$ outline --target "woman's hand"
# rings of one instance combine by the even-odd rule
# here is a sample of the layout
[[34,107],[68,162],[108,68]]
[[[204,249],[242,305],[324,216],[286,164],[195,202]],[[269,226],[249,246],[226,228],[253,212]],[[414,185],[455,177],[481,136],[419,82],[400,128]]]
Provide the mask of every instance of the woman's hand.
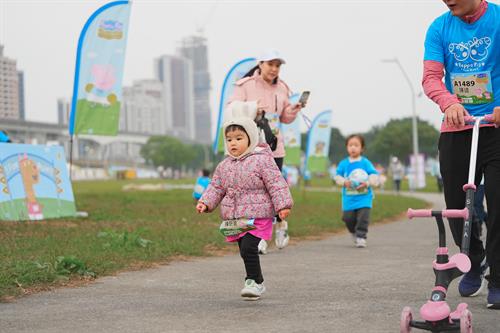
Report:
[[464,126],[465,122],[464,118],[465,116],[469,116],[469,114],[461,104],[457,103],[450,105],[445,111],[444,114],[444,120],[447,127],[455,127],[460,128]]
[[202,213],[207,212],[208,208],[204,203],[200,202],[198,202],[197,206],[196,204],[196,209],[198,213]]
[[304,106],[305,108],[305,104],[299,103],[297,103],[292,106],[292,110],[297,113],[297,112],[301,112],[300,111]]
[[285,220],[289,215],[290,213],[290,209],[282,209],[278,214],[281,220]]
[[494,108],[493,113],[493,122],[495,123],[495,127],[500,127],[500,106],[499,108],[498,106]]
[[350,180],[345,180],[343,186],[347,188],[351,188],[352,184]]

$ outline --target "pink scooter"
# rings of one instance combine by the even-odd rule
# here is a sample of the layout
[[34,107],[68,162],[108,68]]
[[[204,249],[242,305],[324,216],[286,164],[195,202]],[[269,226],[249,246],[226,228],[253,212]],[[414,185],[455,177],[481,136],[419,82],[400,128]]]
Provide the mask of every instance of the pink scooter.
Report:
[[[436,333],[441,332],[449,332],[472,333],[472,316],[466,303],[461,303],[457,306],[456,310],[452,312],[445,299],[451,281],[470,271],[471,263],[468,256],[473,215],[473,204],[476,187],[474,183],[475,177],[477,150],[479,134],[479,126],[481,122],[492,122],[492,115],[481,117],[466,117],[465,122],[474,124],[472,138],[468,183],[464,185],[463,189],[466,193],[466,207],[461,210],[450,210],[446,209],[441,211],[421,210],[408,209],[407,215],[409,219],[417,217],[435,217],[439,232],[439,246],[436,251],[436,259],[433,263],[434,272],[436,276],[435,285],[432,290],[430,299],[420,309],[420,315],[423,321],[414,320],[410,307],[405,307],[401,313],[400,333],[410,333],[412,327],[429,331]],[[449,258],[446,243],[446,236],[443,218],[464,218],[464,226],[461,253],[456,254]]]

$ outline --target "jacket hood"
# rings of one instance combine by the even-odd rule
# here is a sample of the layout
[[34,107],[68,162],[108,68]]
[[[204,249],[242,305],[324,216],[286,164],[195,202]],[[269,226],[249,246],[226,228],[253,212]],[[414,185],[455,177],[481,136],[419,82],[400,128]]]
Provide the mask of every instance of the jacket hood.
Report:
[[257,105],[256,101],[248,102],[235,101],[230,104],[226,110],[227,120],[223,125],[223,133],[225,133],[227,127],[233,125],[238,125],[244,128],[249,138],[250,143],[248,149],[244,153],[237,157],[230,154],[225,139],[224,142],[225,150],[226,154],[234,158],[240,159],[249,153],[254,151],[259,142],[259,131],[254,120],[257,113]]

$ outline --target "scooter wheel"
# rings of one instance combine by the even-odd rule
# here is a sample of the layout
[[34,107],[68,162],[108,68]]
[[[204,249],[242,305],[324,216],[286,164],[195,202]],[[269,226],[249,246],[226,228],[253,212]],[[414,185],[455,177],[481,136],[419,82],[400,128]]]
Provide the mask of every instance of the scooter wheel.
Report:
[[405,307],[402,312],[401,314],[400,329],[400,333],[410,333],[411,331],[410,323],[412,319],[411,307]]
[[471,312],[467,309],[463,311],[460,318],[460,333],[473,333],[472,326],[472,316]]

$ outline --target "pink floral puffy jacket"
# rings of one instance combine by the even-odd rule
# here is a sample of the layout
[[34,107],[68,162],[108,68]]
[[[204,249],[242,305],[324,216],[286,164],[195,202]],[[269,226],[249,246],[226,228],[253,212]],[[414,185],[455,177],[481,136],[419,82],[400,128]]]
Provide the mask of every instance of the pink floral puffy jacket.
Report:
[[292,208],[293,200],[288,185],[276,165],[271,150],[267,144],[261,144],[252,152],[240,158],[226,157],[216,168],[210,185],[199,200],[208,207],[208,211],[213,211],[221,203],[221,216],[223,220],[242,218],[273,218],[281,209]]

